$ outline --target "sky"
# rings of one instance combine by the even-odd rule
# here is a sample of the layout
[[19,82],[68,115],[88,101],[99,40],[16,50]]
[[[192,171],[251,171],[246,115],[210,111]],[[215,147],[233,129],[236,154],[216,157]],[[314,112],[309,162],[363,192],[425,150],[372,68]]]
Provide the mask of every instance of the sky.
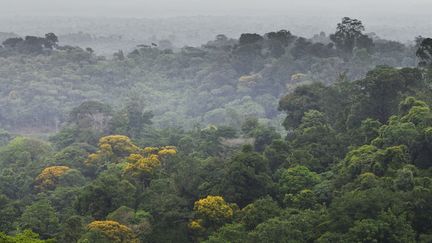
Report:
[[161,17],[211,15],[215,16],[232,15],[246,16],[263,15],[331,15],[342,14],[361,17],[370,16],[378,17],[381,15],[397,17],[399,15],[423,15],[432,12],[432,0],[153,0],[40,0],[0,0],[0,15],[31,16],[84,16],[113,17]]

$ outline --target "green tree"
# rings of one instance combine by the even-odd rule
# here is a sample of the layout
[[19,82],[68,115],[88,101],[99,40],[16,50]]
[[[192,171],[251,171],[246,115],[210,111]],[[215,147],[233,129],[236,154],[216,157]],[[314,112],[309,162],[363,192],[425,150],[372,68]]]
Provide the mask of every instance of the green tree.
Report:
[[61,241],[67,243],[73,243],[78,242],[78,241],[83,233],[84,233],[85,229],[83,222],[83,219],[79,216],[75,215],[70,217],[62,224],[63,228],[62,227]]
[[96,219],[104,219],[108,214],[121,206],[128,206],[133,207],[135,200],[133,200],[136,188],[126,180],[122,180],[120,177],[120,172],[106,172],[108,173],[103,173],[95,180],[90,184],[84,187],[81,191],[78,197],[78,201],[76,207],[79,212],[84,215],[90,215]]
[[289,193],[297,193],[304,189],[311,189],[315,185],[319,183],[320,179],[319,175],[317,173],[310,171],[307,167],[303,166],[294,166],[296,167],[289,168],[282,171],[279,180],[278,179],[279,185],[279,190],[283,195]]
[[250,242],[250,239],[247,233],[247,231],[243,224],[234,223],[232,224],[226,224],[209,236],[208,240],[202,242],[209,243],[226,243],[224,242],[239,243]]
[[294,242],[298,242],[301,237],[301,231],[296,229],[292,228],[290,223],[277,218],[273,218],[257,226],[257,228],[251,234],[252,238],[259,242],[272,242],[279,243],[291,241]]
[[19,224],[21,228],[25,229],[29,229],[37,233],[44,239],[53,238],[59,235],[60,230],[60,226],[58,218],[56,212],[47,200],[39,200],[28,206],[26,208],[21,216],[19,220]]
[[300,86],[295,89],[293,93],[287,95],[280,100],[279,105],[279,109],[287,113],[287,116],[283,124],[285,128],[289,131],[299,126],[304,115],[306,111],[313,110],[321,111],[322,99],[323,91],[325,90],[325,86],[321,83],[315,83],[311,85],[306,85]]
[[363,219],[355,222],[353,227],[349,229],[349,231],[345,236],[347,241],[352,242],[408,242],[416,242],[415,238],[415,234],[410,224],[401,216],[398,217],[391,212],[387,212],[382,214],[376,219]]
[[0,242],[7,243],[50,243],[55,241],[47,240],[43,240],[39,239],[39,234],[35,233],[30,230],[24,230],[24,231],[13,236],[9,236],[1,232],[0,233]]
[[241,207],[253,202],[254,199],[264,196],[271,192],[272,185],[272,181],[269,174],[268,162],[266,161],[264,157],[257,153],[253,152],[251,146],[245,146],[240,154],[236,155],[233,159],[226,164],[226,169],[223,182],[222,193],[228,201],[235,202]]
[[252,230],[258,225],[269,219],[281,215],[281,210],[277,203],[270,197],[265,197],[257,200],[253,203],[248,205],[241,210],[241,222],[245,225],[248,230]]
[[419,63],[420,66],[431,66],[432,64],[432,38],[424,38],[420,44],[416,53],[417,57],[420,58],[421,61]]
[[340,23],[338,23],[336,31],[334,34],[330,35],[330,39],[335,43],[337,48],[350,55],[355,47],[360,44],[364,44],[366,36],[362,33],[365,29],[361,21],[356,19],[352,19],[348,17],[344,17]]

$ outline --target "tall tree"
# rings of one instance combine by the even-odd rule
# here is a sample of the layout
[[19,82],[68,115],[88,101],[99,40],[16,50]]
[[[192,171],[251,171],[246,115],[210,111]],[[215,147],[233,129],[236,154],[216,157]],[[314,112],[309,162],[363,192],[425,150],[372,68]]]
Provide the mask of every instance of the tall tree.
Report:
[[432,38],[426,38],[422,40],[418,49],[416,53],[417,57],[420,58],[421,61],[419,63],[420,66],[427,66],[432,67]]
[[[359,45],[359,47],[365,47],[370,48],[371,42],[366,40],[367,36],[364,35],[363,32],[365,28],[361,21],[356,19],[352,19],[348,17],[344,17],[340,23],[338,23],[337,28],[335,33],[330,35],[330,39],[335,43],[337,48],[348,54],[351,54],[354,48]],[[364,45],[367,44],[367,46]]]

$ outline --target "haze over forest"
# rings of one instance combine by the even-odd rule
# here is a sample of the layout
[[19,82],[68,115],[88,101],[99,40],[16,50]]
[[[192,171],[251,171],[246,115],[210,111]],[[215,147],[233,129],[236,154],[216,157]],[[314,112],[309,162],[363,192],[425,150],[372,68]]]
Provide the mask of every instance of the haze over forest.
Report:
[[380,37],[404,42],[413,41],[413,36],[421,35],[426,36],[432,34],[432,21],[430,17],[431,2],[427,0],[407,1],[402,0],[392,1],[387,0],[379,1],[368,0],[364,1],[338,0],[327,1],[315,0],[294,1],[274,0],[265,1],[227,0],[216,1],[208,0],[167,0],[153,1],[127,0],[123,1],[111,0],[106,1],[98,0],[87,1],[81,0],[74,1],[60,0],[20,0],[10,1],[0,0],[5,7],[0,9],[0,29],[4,32],[12,32],[22,35],[30,34],[39,35],[50,31],[60,34],[83,32],[98,36],[119,35],[123,37],[124,45],[112,45],[101,48],[90,43],[89,45],[101,53],[106,54],[118,48],[129,50],[137,44],[147,43],[149,38],[155,36],[160,39],[167,39],[174,35],[178,39],[171,40],[178,48],[187,45],[198,46],[207,40],[221,33],[233,38],[244,32],[252,32],[263,33],[269,29],[287,29],[296,34],[309,37],[322,31],[329,33],[333,30],[335,22],[344,16],[351,16],[360,19],[366,24],[368,32],[379,33]]
[[432,20],[431,16],[432,4],[429,0],[355,0],[144,0],[0,0],[0,243],[346,243],[432,243]]
[[334,16],[342,14],[363,18],[374,15],[376,19],[383,18],[397,18],[398,15],[417,16],[428,14],[432,7],[432,3],[427,0],[415,0],[411,1],[399,0],[366,0],[362,1],[348,0],[271,0],[264,1],[256,0],[184,0],[180,1],[176,0],[161,0],[157,1],[145,0],[93,0],[89,1],[83,0],[70,1],[64,0],[17,0],[9,2],[2,0],[2,4],[7,4],[7,8],[2,8],[0,14],[21,15],[76,16],[124,17],[151,17],[184,16],[211,15],[232,15],[236,16],[249,15],[321,15]]

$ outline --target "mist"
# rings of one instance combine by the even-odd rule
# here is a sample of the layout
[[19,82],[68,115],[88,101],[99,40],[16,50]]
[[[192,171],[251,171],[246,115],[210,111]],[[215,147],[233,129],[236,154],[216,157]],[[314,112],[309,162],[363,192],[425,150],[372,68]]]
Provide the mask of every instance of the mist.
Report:
[[388,0],[377,1],[369,0],[364,1],[338,0],[269,0],[265,1],[257,0],[237,0],[233,1],[227,0],[165,0],[153,1],[145,0],[141,1],[137,0],[126,0],[122,1],[112,0],[94,0],[90,1],[80,0],[73,1],[63,0],[22,0],[8,1],[2,0],[0,3],[8,7],[3,7],[0,11],[1,15],[22,15],[45,16],[85,16],[114,17],[163,17],[209,15],[217,16],[230,15],[241,16],[278,14],[279,15],[314,15],[323,16],[338,15],[342,14],[347,15],[356,15],[360,17],[374,16],[379,18],[384,16],[396,18],[397,16],[404,15],[411,16],[428,14],[432,8],[432,1],[424,0],[409,1],[401,0],[392,1]]
[[0,243],[83,243],[87,242],[130,243],[300,242],[432,242],[432,0],[60,0],[0,0]]

